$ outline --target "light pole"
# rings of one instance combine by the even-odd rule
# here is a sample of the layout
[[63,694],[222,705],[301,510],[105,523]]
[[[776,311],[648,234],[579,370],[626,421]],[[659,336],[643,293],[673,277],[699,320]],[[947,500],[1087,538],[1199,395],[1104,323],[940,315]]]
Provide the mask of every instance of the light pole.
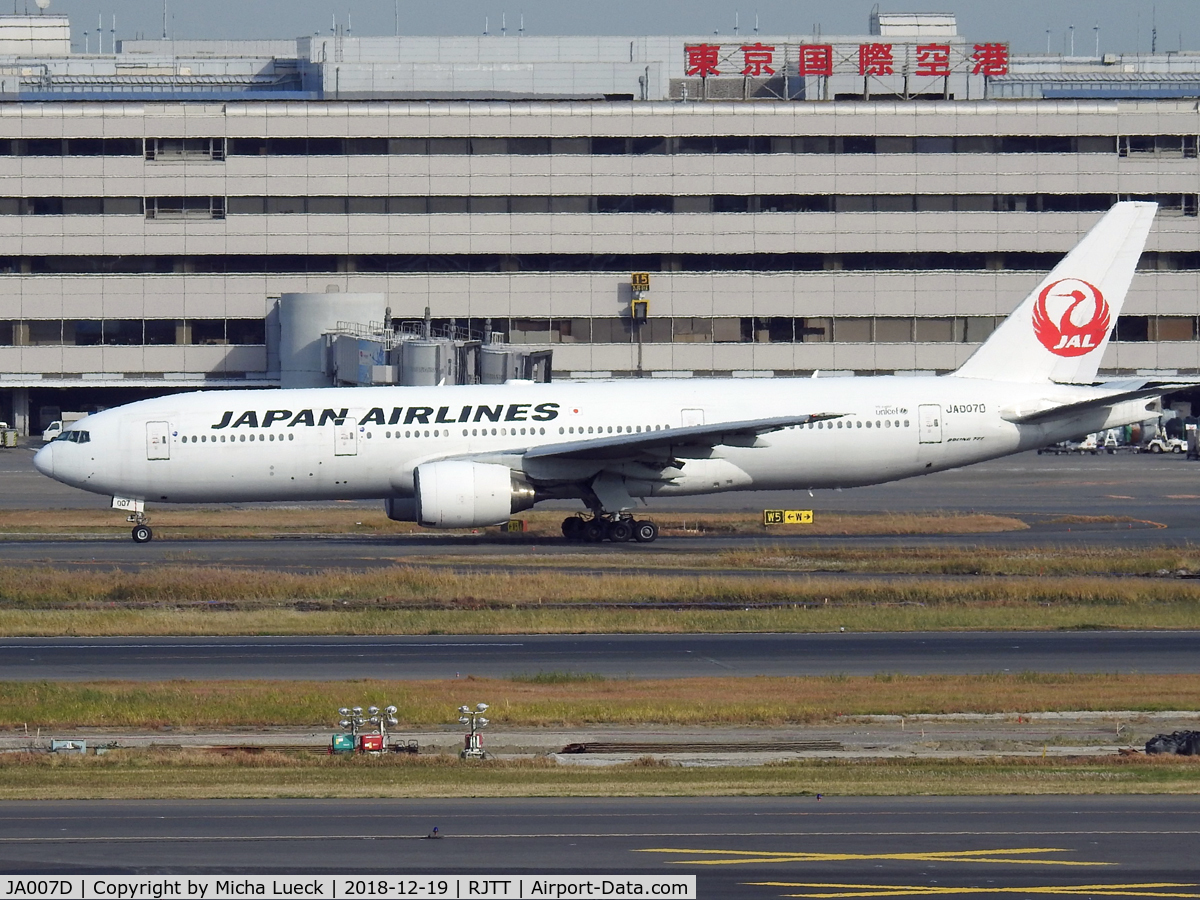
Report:
[[470,733],[466,736],[464,749],[460,753],[460,757],[464,759],[483,759],[486,755],[481,746],[481,736],[478,731],[489,724],[489,720],[481,715],[489,708],[488,704],[480,703],[473,710],[467,706],[462,706],[457,710],[460,714],[459,723],[469,725]]
[[351,736],[356,736],[366,723],[363,707],[343,708],[338,709],[339,714],[343,717],[339,724],[342,728],[349,729]]
[[368,726],[373,726],[378,729],[380,737],[380,750],[387,751],[389,734],[388,727],[398,725],[398,719],[394,716],[398,708],[392,704],[383,709],[373,706],[368,707],[364,712],[363,707],[341,708],[337,711],[343,717],[339,723],[342,728],[349,730],[353,742],[357,744],[357,736]]
[[389,736],[388,727],[398,725],[398,719],[394,717],[398,707],[390,705],[382,710],[373,706],[368,708],[369,723],[377,727],[382,738],[382,748],[385,752],[388,747],[388,740]]
[[361,707],[348,708],[343,707],[338,709],[338,713],[342,717],[338,723],[342,729],[349,732],[349,734],[334,735],[332,741],[332,752],[354,752],[357,744],[357,733],[364,723]]

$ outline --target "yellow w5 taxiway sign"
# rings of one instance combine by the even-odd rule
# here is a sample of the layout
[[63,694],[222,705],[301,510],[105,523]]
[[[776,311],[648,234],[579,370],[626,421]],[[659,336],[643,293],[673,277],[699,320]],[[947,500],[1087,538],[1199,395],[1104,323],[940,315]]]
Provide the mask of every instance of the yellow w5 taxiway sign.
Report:
[[763,510],[763,525],[782,525],[813,524],[813,510]]

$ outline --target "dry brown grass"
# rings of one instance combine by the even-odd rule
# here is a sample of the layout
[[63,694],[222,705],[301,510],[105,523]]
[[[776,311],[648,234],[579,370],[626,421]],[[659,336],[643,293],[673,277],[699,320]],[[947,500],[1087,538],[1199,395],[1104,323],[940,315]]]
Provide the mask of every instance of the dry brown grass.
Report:
[[1087,710],[1154,711],[1200,709],[1200,675],[1051,675],[1026,673],[976,676],[922,676],[676,679],[659,681],[549,678],[514,681],[473,678],[434,681],[278,682],[61,682],[0,684],[0,727],[61,728],[83,727],[212,729],[255,726],[332,727],[332,712],[342,705],[397,704],[403,728],[426,728],[447,724],[449,713],[466,701],[490,703],[492,720],[507,727],[562,727],[646,725],[690,726],[781,725],[826,722],[841,716],[886,714],[1015,713]]
[[339,635],[450,634],[575,634],[616,633],[633,634],[829,632],[840,629],[863,632],[995,630],[1197,629],[1200,619],[1192,602],[1099,606],[1080,604],[931,607],[919,604],[867,606],[837,604],[760,609],[696,609],[677,604],[651,609],[548,608],[420,610],[353,608],[348,600],[344,611],[322,608],[322,604],[301,602],[251,610],[230,609],[226,603],[199,604],[191,608],[122,609],[113,604],[111,609],[0,610],[0,636]]
[[[155,508],[152,517],[157,539],[212,537],[266,537],[285,534],[331,534],[398,535],[430,532],[411,523],[392,522],[379,508],[281,506],[242,508],[223,506],[178,509],[167,506]],[[1004,532],[1029,527],[1015,518],[975,514],[932,514],[889,513],[863,515],[818,512],[814,525],[764,528],[759,515],[745,513],[651,514],[664,536],[747,533],[796,533],[822,535],[882,534],[889,535]],[[110,510],[7,510],[0,526],[0,535],[81,534],[123,534],[129,529],[120,516]],[[565,511],[530,511],[520,517],[527,522],[528,532],[509,536],[515,543],[548,537],[561,538],[560,525]],[[499,532],[495,529],[466,529],[451,533]]]
[[1128,547],[1106,544],[1101,546],[1054,546],[1012,547],[900,546],[888,549],[841,546],[806,547],[802,549],[779,547],[731,550],[713,555],[714,564],[722,568],[767,569],[801,572],[828,572],[962,575],[1049,576],[1140,575],[1160,577],[1200,573],[1200,547]]
[[639,573],[635,574],[558,571],[471,571],[404,565],[362,571],[333,569],[310,573],[179,565],[137,571],[67,571],[51,567],[0,567],[0,606],[15,609],[134,607],[159,608],[217,604],[244,609],[302,603],[303,610],[355,608],[360,609],[525,609],[556,605],[646,606],[653,605],[752,607],[835,604],[849,606],[1088,605],[1092,606],[1173,604],[1200,605],[1200,583],[1171,579],[1117,579],[1102,577],[982,577],[967,579],[894,579],[805,576],[787,578],[713,574]]
[[[808,632],[837,630],[886,631],[955,629],[1200,628],[1200,582],[1176,578],[1121,578],[1062,575],[953,578],[820,576],[799,571],[785,574],[572,572],[551,569],[463,571],[447,567],[397,566],[367,570],[328,570],[309,573],[171,565],[136,572],[0,567],[0,635],[520,633],[799,631]],[[942,559],[944,569],[988,565],[983,556]]]
[[192,753],[116,752],[100,757],[57,757],[15,753],[0,757],[0,799],[60,799],[342,797],[715,796],[842,795],[1182,794],[1200,793],[1200,760],[1193,758],[1119,758],[1062,760],[1029,759],[800,761],[760,767],[685,768],[637,763],[600,769],[560,765],[544,760],[463,762],[451,757],[288,757],[281,754],[220,755]]

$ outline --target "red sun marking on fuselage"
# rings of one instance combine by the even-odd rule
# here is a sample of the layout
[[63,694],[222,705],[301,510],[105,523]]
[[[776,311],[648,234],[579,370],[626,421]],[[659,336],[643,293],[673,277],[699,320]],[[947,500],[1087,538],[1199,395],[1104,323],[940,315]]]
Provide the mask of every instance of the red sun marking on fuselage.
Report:
[[[1038,339],[1050,352],[1063,357],[1077,357],[1091,352],[1099,347],[1108,333],[1111,325],[1110,309],[1101,292],[1093,285],[1080,279],[1066,278],[1047,285],[1039,294],[1033,310],[1033,328]],[[1090,316],[1082,323],[1077,323],[1077,315],[1090,310]],[[1050,305],[1055,308],[1052,314]]]

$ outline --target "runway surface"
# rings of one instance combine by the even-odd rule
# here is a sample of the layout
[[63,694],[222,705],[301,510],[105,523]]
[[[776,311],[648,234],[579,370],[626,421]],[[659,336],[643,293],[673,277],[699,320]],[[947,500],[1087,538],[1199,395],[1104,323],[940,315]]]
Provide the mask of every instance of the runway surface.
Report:
[[997,672],[1178,673],[1199,671],[1198,632],[937,633],[885,634],[745,634],[304,637],[107,638],[0,638],[0,681],[222,679],[340,680],[365,678],[411,680],[475,676],[502,678],[546,672],[588,673],[617,678],[673,678],[715,676],[760,676],[993,673]]
[[[1200,860],[1194,852],[1200,832],[1200,807],[1189,797],[805,798],[264,801],[14,802],[4,804],[0,825],[0,870],[5,873],[212,874],[304,873],[697,874],[699,897],[727,900],[770,900],[777,897],[986,896],[995,892],[1087,896],[1194,897],[1200,895]],[[423,840],[435,825],[444,839]]]

